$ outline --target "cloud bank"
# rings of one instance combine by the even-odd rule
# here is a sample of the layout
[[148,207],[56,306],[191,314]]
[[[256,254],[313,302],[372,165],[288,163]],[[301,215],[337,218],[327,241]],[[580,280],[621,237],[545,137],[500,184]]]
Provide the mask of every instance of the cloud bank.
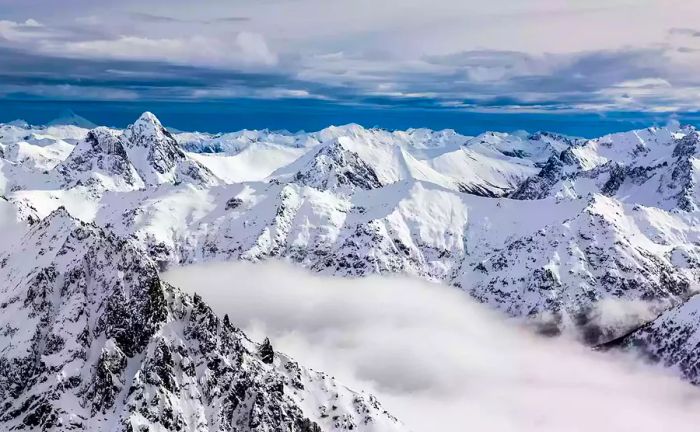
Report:
[[252,264],[225,263],[191,266],[170,271],[163,276],[172,283],[190,292],[197,292],[220,314],[228,313],[232,321],[256,339],[269,335],[275,348],[291,355],[304,364],[330,373],[349,385],[368,390],[377,395],[386,407],[417,432],[447,431],[546,432],[693,431],[700,420],[700,392],[663,372],[627,357],[592,352],[565,339],[542,339],[486,310],[455,289],[403,278],[373,277],[358,280],[322,278],[280,263]]
[[[0,46],[4,62],[0,66],[0,99],[179,100],[186,101],[252,99],[323,99],[342,105],[405,107],[488,112],[614,111],[697,112],[700,93],[700,41],[695,18],[700,14],[700,3],[677,0],[592,0],[585,2],[495,0],[486,3],[474,0],[432,2],[428,0],[346,1],[295,0],[237,1],[204,0],[193,9],[191,2],[154,0],[106,2],[28,0],[24,2],[6,2],[0,24]],[[185,82],[173,83],[172,76],[159,76],[160,72],[176,66],[185,69]],[[24,69],[12,68],[22,60]]]

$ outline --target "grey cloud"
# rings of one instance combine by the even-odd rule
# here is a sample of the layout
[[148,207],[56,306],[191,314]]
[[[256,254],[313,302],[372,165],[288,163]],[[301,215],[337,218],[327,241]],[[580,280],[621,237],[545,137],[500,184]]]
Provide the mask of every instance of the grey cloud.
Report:
[[700,37],[700,30],[693,29],[689,28],[674,28],[670,29],[669,33],[679,35],[683,35],[693,37]]
[[[418,61],[404,62],[399,58],[374,52],[320,56],[298,53],[281,55],[275,68],[241,70],[171,64],[165,61],[86,59],[78,56],[68,59],[60,56],[60,50],[54,55],[41,54],[28,47],[12,49],[6,42],[4,48],[0,47],[0,92],[7,97],[20,97],[24,94],[49,98],[48,86],[64,86],[53,93],[60,94],[67,88],[113,88],[111,94],[129,95],[142,100],[166,100],[304,97],[332,100],[338,103],[425,108],[528,110],[568,110],[582,108],[652,110],[656,105],[673,106],[681,110],[692,110],[696,103],[688,98],[700,87],[700,68],[676,67],[673,52],[688,57],[696,55],[693,50],[673,48],[626,49],[562,54],[535,55],[516,51],[474,50],[440,56],[426,56]],[[66,29],[57,32],[56,38],[79,40],[88,36]],[[645,79],[647,83],[624,91],[618,85]],[[670,84],[672,88],[655,88],[647,80],[661,80]],[[149,14],[149,19],[172,19]],[[100,94],[93,89],[89,93],[93,99]]]
[[[467,104],[494,106],[536,105],[553,108],[570,108],[581,104],[600,105],[616,103],[607,93],[621,84],[642,80],[663,80],[677,86],[678,90],[700,87],[700,79],[674,67],[673,61],[663,49],[638,49],[535,56],[519,52],[497,51],[474,51],[441,57],[427,57],[426,62],[444,68],[439,73],[404,70],[386,78],[392,80],[394,89],[406,93],[433,93],[444,99],[463,97]],[[652,106],[655,97],[666,102],[670,101],[663,95],[670,92],[660,88],[658,95],[646,95],[644,103]]]
[[191,100],[198,92],[202,93],[206,90],[237,89],[239,97],[251,97],[282,94],[284,89],[305,90],[312,94],[333,92],[330,87],[298,80],[286,73],[261,73],[175,65],[159,62],[101,60],[95,59],[72,59],[34,54],[0,47],[0,57],[4,58],[0,65],[0,94],[6,97],[49,97],[69,93],[72,97],[81,99],[80,88],[87,89],[85,95],[92,99],[99,99],[98,89],[103,89],[105,95],[131,95],[135,98],[146,100]]
[[143,21],[157,23],[184,23],[205,24],[226,23],[245,22],[250,21],[250,17],[239,16],[219,17],[208,19],[184,18],[180,18],[164,15],[160,15],[141,12],[131,12],[130,16]]

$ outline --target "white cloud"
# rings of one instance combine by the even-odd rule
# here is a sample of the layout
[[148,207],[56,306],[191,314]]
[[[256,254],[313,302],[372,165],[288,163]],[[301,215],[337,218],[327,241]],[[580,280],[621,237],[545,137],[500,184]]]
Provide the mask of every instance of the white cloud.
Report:
[[370,390],[395,414],[417,432],[447,431],[546,432],[693,431],[700,420],[700,391],[669,376],[629,358],[592,352],[569,341],[539,338],[486,310],[457,289],[400,278],[333,279],[317,277],[279,263],[257,264],[228,264],[196,266],[172,270],[164,277],[187,291],[197,291],[219,314],[228,313],[232,321],[259,339],[265,334],[270,336],[276,349],[289,353],[305,364],[331,373],[349,385]]
[[323,96],[314,94],[304,89],[291,89],[276,87],[253,88],[231,85],[226,87],[196,89],[191,92],[190,96],[194,99],[219,99],[242,98],[271,99],[327,99]]
[[632,89],[642,89],[665,88],[671,88],[672,86],[667,80],[659,78],[643,78],[639,79],[631,80],[619,83],[615,87],[621,88]]
[[7,20],[0,20],[0,40],[4,39],[4,40],[12,42],[23,42],[32,41],[45,36],[45,34],[41,32],[42,26],[40,23],[33,19],[28,19],[24,22],[18,22]]
[[253,33],[241,32],[230,38],[218,38],[195,35],[190,37],[164,38],[153,38],[138,36],[124,36],[114,39],[92,40],[62,43],[53,47],[45,45],[44,50],[60,52],[67,55],[94,58],[133,60],[161,61],[177,64],[224,67],[271,66],[277,63],[277,56],[269,48],[261,35]]

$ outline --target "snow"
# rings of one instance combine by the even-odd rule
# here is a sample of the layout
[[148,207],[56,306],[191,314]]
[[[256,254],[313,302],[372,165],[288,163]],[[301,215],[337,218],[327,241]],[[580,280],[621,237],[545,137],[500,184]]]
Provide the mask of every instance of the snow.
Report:
[[253,143],[234,155],[222,154],[194,153],[187,153],[191,158],[205,166],[226,183],[239,183],[249,181],[259,181],[265,179],[276,170],[289,164],[305,153],[304,149],[272,144]]
[[[451,131],[367,129],[354,124],[298,133],[247,130],[226,134],[168,131],[152,113],[145,113],[124,131],[101,127],[89,130],[75,125],[38,126],[23,124],[0,124],[0,205],[13,208],[12,218],[36,223],[58,209],[130,242],[161,267],[215,261],[284,259],[325,275],[352,277],[399,273],[456,286],[484,304],[519,321],[551,333],[564,332],[590,345],[611,342],[634,331],[664,312],[681,306],[700,289],[700,135],[691,127],[650,128],[586,140],[548,133],[526,134],[487,133],[468,138]],[[79,306],[74,300],[58,304],[67,322]],[[115,272],[115,281],[129,278]],[[60,330],[72,335],[70,326]],[[59,361],[47,355],[47,363]]]

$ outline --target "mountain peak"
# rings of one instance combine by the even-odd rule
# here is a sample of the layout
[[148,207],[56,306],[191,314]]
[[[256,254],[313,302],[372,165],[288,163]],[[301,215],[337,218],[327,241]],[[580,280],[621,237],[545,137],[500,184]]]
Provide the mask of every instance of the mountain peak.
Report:
[[148,123],[163,127],[162,126],[162,125],[158,118],[151,112],[149,111],[144,111],[135,123],[139,124],[142,123]]
[[70,110],[64,110],[58,117],[51,121],[46,125],[51,126],[74,126],[86,129],[92,129],[98,126],[94,124],[94,123]]
[[60,222],[76,225],[78,224],[78,220],[73,217],[63,205],[61,205],[46,216],[43,221],[45,225],[49,225],[56,224]]
[[85,142],[86,142],[96,148],[99,148],[103,153],[110,154],[119,154],[125,156],[122,140],[109,129],[105,127],[98,127],[88,132]]
[[136,121],[125,130],[124,134],[133,146],[150,147],[155,144],[171,140],[173,145],[175,141],[171,134],[164,128],[156,116],[152,113],[147,111],[142,114]]

